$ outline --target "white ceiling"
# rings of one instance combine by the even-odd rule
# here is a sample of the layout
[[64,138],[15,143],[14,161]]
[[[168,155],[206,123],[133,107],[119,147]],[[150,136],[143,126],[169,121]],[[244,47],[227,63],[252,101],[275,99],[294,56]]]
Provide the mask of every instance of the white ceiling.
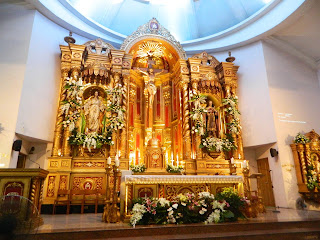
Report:
[[295,51],[299,52],[301,56],[308,58],[312,61],[320,68],[320,0],[314,0],[309,2],[310,4],[307,9],[300,18],[285,28],[273,34],[274,38],[286,44],[292,48],[292,52]]

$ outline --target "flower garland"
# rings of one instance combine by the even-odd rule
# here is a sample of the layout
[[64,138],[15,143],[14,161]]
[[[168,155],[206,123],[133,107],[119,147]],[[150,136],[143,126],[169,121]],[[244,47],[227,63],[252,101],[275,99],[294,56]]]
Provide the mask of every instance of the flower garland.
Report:
[[308,170],[306,175],[307,177],[307,187],[309,191],[313,191],[316,187],[319,191],[320,190],[319,179],[318,180],[318,175],[316,171],[314,171],[314,169],[313,165],[309,165],[311,166],[308,166]]
[[294,143],[298,143],[305,144],[310,142],[310,139],[304,135],[300,133],[299,133],[295,136],[294,141]]
[[125,91],[121,84],[118,84],[115,88],[107,90],[107,93],[110,97],[108,101],[107,102],[107,112],[110,112],[110,116],[107,117],[107,125],[110,129],[111,131],[121,129],[124,127],[124,115],[125,111],[121,106],[121,98],[124,93],[125,95]]
[[145,172],[146,168],[147,169],[145,165],[146,164],[139,164],[137,165],[130,165],[130,168],[132,172],[136,173],[140,173]]
[[175,166],[171,164],[167,164],[166,171],[169,173],[182,173],[184,170],[183,166],[179,165],[180,166]]
[[79,96],[79,92],[82,87],[82,80],[80,77],[78,81],[75,80],[71,77],[67,77],[65,80],[65,84],[64,89],[68,90],[67,91],[66,100],[62,101],[61,103],[60,110],[64,116],[64,121],[61,123],[64,127],[65,128],[69,127],[69,131],[72,132],[75,128],[76,124],[75,124],[78,119],[80,116],[81,107],[82,101],[81,97]]
[[224,107],[224,111],[232,118],[231,122],[227,123],[227,127],[230,133],[239,134],[242,128],[240,124],[240,112],[237,108],[238,101],[238,97],[236,95],[235,97],[231,97],[223,99],[222,100],[222,104]]
[[205,109],[206,98],[208,98],[204,95],[195,93],[195,92],[190,91],[190,94],[191,100],[189,101],[194,103],[194,107],[190,113],[190,116],[193,121],[194,121],[194,125],[192,128],[192,133],[196,133],[200,135],[201,136],[205,135],[205,131],[204,130],[205,128],[204,123],[203,114],[207,112],[206,107]]
[[[132,209],[132,215],[130,221],[131,225],[134,227],[139,224],[162,224],[175,223],[179,224],[186,223],[197,223],[201,222],[208,223],[214,223],[223,222],[229,220],[235,220],[235,214],[230,210],[231,206],[225,199],[216,199],[214,195],[208,192],[200,192],[197,197],[192,193],[179,194],[171,202],[163,198],[140,198],[134,201],[134,205]],[[236,201],[234,210],[240,208],[242,204],[236,204]],[[243,202],[236,192],[233,193],[239,197],[239,201]]]

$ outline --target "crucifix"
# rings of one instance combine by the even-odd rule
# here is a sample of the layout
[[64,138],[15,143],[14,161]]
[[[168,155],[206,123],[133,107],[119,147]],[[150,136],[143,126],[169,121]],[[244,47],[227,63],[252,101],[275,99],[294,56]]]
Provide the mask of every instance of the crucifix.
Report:
[[144,75],[144,80],[145,84],[144,93],[146,97],[146,119],[145,124],[146,122],[146,127],[152,130],[153,126],[153,105],[154,97],[157,91],[157,89],[155,85],[155,77],[156,77],[164,73],[166,73],[169,71],[162,69],[156,69],[152,68],[155,62],[149,55],[148,58],[148,68],[138,68],[134,67],[133,69],[137,70]]

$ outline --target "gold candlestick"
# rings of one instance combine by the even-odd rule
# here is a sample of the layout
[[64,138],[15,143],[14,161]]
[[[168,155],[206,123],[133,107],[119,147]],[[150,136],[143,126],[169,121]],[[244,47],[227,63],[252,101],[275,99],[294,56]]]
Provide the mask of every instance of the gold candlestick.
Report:
[[242,171],[244,178],[244,193],[247,198],[250,198],[251,194],[250,193],[251,189],[250,191],[249,176],[249,170],[247,167],[242,169],[244,170]]
[[121,171],[117,165],[114,165],[113,168],[114,176],[114,180],[113,197],[110,212],[110,222],[112,223],[116,223],[120,221],[120,210],[118,206],[118,199],[117,188],[119,179],[121,176]]
[[237,175],[236,171],[237,167],[235,163],[231,163],[231,160],[229,161],[230,175]]
[[106,187],[106,198],[104,210],[102,218],[102,221],[105,222],[110,223],[111,221],[110,217],[111,207],[110,190],[110,177],[112,169],[112,168],[111,164],[107,164],[106,171],[107,182]]

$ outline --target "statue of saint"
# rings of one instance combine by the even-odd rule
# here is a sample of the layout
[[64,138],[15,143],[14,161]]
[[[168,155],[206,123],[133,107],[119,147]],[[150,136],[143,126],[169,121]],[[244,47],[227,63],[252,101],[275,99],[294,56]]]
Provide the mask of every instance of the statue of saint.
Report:
[[92,96],[88,99],[84,105],[84,112],[86,119],[86,132],[91,133],[89,132],[94,132],[98,133],[100,129],[100,112],[104,112],[105,108],[105,107],[101,98],[98,91],[94,91],[94,96]]
[[213,105],[213,102],[211,101],[209,101],[206,110],[207,110],[206,117],[206,125],[207,131],[209,136],[215,137],[219,137],[217,133],[218,126],[217,121],[218,112],[217,111]]
[[140,68],[136,68],[138,69],[138,71],[147,76],[147,79],[144,92],[149,94],[149,106],[152,106],[155,94],[156,94],[157,89],[155,85],[155,77],[163,73],[165,71],[163,70],[158,73],[154,73],[154,70],[151,68],[148,69],[147,72],[140,70]]

